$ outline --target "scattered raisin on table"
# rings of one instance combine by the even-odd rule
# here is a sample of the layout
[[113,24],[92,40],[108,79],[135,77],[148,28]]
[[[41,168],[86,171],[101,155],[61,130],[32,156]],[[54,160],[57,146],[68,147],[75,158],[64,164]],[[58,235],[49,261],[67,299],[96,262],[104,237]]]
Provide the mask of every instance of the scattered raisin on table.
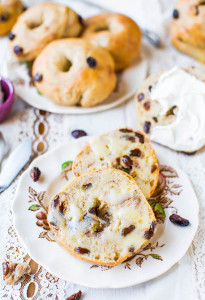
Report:
[[189,225],[190,223],[188,219],[185,219],[180,216],[177,214],[171,214],[169,218],[171,222],[175,224],[180,226],[184,226],[184,227]]
[[41,170],[40,172],[39,168],[35,167],[32,169],[31,168],[30,175],[34,182],[37,182],[39,179],[41,174]]
[[72,136],[77,139],[78,138],[85,136],[87,136],[87,133],[83,130],[73,130],[71,133]]

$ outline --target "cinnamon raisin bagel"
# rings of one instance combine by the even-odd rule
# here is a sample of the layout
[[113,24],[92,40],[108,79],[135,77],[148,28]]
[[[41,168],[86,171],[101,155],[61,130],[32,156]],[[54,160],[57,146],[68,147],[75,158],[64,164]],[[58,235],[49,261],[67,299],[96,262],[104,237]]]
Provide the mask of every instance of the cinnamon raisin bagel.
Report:
[[78,258],[89,261],[96,264],[111,266],[118,265],[128,258],[134,255],[149,242],[155,231],[156,221],[152,209],[137,185],[135,181],[130,175],[118,170],[108,168],[90,172],[69,182],[65,189],[52,199],[49,207],[48,222],[56,237],[58,242],[70,253]]
[[154,150],[149,142],[142,133],[138,131],[134,132],[132,129],[126,128],[122,128],[94,138],[91,142],[87,143],[75,159],[73,163],[73,171],[76,176],[79,176],[89,171],[99,169],[105,167],[110,167],[122,170],[130,174],[135,180],[145,197],[148,198],[152,195],[157,185],[158,179],[159,169],[156,156]]
[[21,14],[24,9],[24,7],[21,1],[17,0],[0,0],[0,36],[5,35],[9,33],[12,27],[15,23],[19,15]]
[[50,42],[56,39],[67,37],[75,37],[79,35],[82,29],[82,22],[80,17],[71,9],[65,6],[59,4],[53,3],[44,3],[31,7],[24,12],[19,18],[16,24],[12,29],[12,38],[10,42],[10,46],[14,54],[19,60],[24,61],[30,61],[34,60],[44,47]]
[[186,54],[192,56],[203,63],[205,63],[205,1],[199,0],[180,0],[175,4],[175,8],[173,11],[173,18],[171,28],[171,39],[173,44],[177,49]]
[[88,41],[81,39],[63,39],[52,42],[44,48],[44,49],[34,62],[32,72],[35,85],[39,92],[55,103],[68,106],[75,105],[77,104],[86,107],[93,106],[101,102],[108,97],[115,87],[116,77],[114,70],[114,63],[112,57],[106,50],[101,47],[92,45]]
[[141,33],[139,28],[135,22],[127,16],[119,14],[111,13],[104,13],[85,19],[84,21],[85,25],[85,29],[83,33],[83,37],[87,39],[94,44],[99,45],[103,47],[109,51],[113,57],[115,62],[115,70],[122,70],[128,67],[135,58],[139,55],[141,42]]

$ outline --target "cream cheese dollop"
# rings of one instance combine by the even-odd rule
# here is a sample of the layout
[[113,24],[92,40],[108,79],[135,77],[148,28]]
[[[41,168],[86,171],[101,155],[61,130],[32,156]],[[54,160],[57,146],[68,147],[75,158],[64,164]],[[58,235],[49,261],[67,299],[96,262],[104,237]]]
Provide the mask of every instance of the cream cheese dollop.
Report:
[[168,110],[173,106],[177,106],[177,108],[174,112],[176,118],[170,125],[156,125],[152,130],[150,139],[178,151],[193,152],[205,145],[205,83],[199,80],[194,76],[178,67],[175,67],[169,71],[163,73],[160,77],[156,85],[151,92],[151,101],[156,100],[160,103],[161,107],[160,115],[165,115]]

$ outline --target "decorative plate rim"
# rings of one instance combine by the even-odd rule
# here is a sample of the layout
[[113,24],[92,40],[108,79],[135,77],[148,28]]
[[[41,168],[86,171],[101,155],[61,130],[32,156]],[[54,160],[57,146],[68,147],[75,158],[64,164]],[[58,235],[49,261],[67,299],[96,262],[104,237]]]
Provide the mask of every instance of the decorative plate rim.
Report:
[[[66,145],[69,145],[74,143],[77,144],[80,142],[88,142],[92,137],[84,137],[77,140],[72,140],[61,144],[55,147],[49,151],[33,160],[29,167],[27,169],[21,176],[19,180],[13,201],[12,209],[13,217],[13,222],[15,230],[19,239],[26,250],[33,260],[37,262],[49,272],[55,276],[64,280],[72,282],[72,283],[87,287],[94,288],[105,288],[114,289],[130,287],[153,279],[158,277],[162,275],[172,268],[179,260],[181,260],[188,250],[193,240],[198,228],[199,220],[199,203],[187,174],[182,170],[175,164],[170,164],[173,168],[175,167],[182,172],[188,182],[189,182],[191,190],[192,189],[196,199],[195,203],[195,208],[197,217],[197,221],[194,225],[194,230],[190,234],[189,240],[191,240],[181,253],[177,257],[175,254],[174,258],[170,258],[169,263],[166,263],[166,267],[162,271],[160,267],[154,274],[149,274],[148,278],[143,280],[136,280],[136,282],[125,283],[124,285],[118,286],[110,281],[109,285],[90,285],[74,280],[68,279],[63,275],[60,276],[42,261],[42,259],[32,252],[30,243],[28,246],[24,240],[21,235],[19,227],[17,222],[19,217],[15,212],[18,197],[20,190],[21,184],[24,178],[29,175],[29,171],[30,167],[35,165],[35,163],[44,159],[51,155]],[[159,156],[164,157],[161,153]]]

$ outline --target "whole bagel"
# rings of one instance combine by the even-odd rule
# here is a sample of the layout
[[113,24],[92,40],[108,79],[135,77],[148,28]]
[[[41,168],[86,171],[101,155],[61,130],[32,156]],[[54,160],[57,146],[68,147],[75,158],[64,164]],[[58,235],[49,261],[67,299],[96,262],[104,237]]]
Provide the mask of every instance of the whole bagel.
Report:
[[18,0],[0,0],[0,36],[5,35],[9,33],[12,27],[16,21],[18,17],[22,12],[24,8],[23,4]]
[[75,37],[79,35],[82,29],[82,20],[80,16],[76,14],[73,10],[65,6],[53,3],[43,3],[32,7],[25,11],[19,18],[12,30],[13,39],[10,42],[10,46],[15,55],[19,60],[24,61],[30,61],[34,60],[44,47],[50,42],[56,39],[67,37]]
[[173,11],[173,17],[170,31],[172,44],[180,51],[195,58],[204,64],[205,64],[205,2],[201,0],[178,0],[175,5],[175,9]]
[[141,42],[141,34],[140,30],[138,26],[133,20],[128,17],[124,15],[112,13],[104,13],[85,19],[84,21],[85,25],[85,29],[83,33],[83,37],[88,39],[91,43],[102,46],[110,52],[114,59],[115,65],[115,70],[122,70],[128,67],[137,56],[139,55]]
[[104,99],[108,97],[115,87],[116,81],[116,76],[114,70],[114,63],[112,57],[106,50],[101,47],[95,46],[82,39],[74,38],[72,39],[63,39],[51,42],[48,46],[47,45],[34,62],[32,72],[35,85],[40,92],[49,99],[58,104],[62,105],[71,106],[77,104],[86,107],[92,106],[103,101]]

